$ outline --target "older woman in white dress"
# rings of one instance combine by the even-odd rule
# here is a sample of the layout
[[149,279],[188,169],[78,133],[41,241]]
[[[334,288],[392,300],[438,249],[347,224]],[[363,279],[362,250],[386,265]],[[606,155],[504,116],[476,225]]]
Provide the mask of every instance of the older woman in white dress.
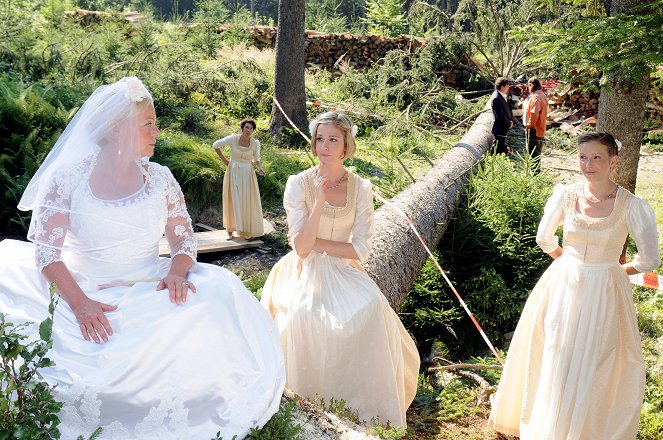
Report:
[[[585,179],[575,184],[557,186],[546,205],[537,236],[537,244],[555,260],[537,283],[527,301],[513,338],[499,386],[493,402],[489,424],[498,431],[527,440],[618,440],[635,439],[644,392],[645,371],[637,322],[628,275],[649,271],[659,266],[660,259],[655,215],[648,203],[611,181],[610,174],[618,160],[618,143],[609,133],[593,133],[580,136],[578,147],[579,165]],[[620,264],[619,259],[627,234],[634,239],[638,251],[632,262]],[[554,232],[563,225],[563,244],[560,248]]]
[[413,341],[386,299],[361,265],[369,256],[373,231],[373,196],[370,182],[344,169],[343,161],[353,155],[355,147],[352,124],[344,113],[328,112],[313,120],[311,148],[320,161],[318,165],[288,179],[284,196],[284,202],[293,250],[274,266],[265,284],[261,301],[277,322],[286,359],[287,387],[302,396],[313,399],[344,401],[347,407],[358,412],[360,419],[369,422],[406,426],[406,409],[415,397],[419,366],[419,356]]
[[[34,211],[28,237],[33,243],[6,240],[0,243],[0,309],[13,322],[38,322],[46,317],[49,303],[49,282],[54,282],[61,299],[55,311],[52,349],[48,355],[56,364],[40,372],[64,405],[59,415],[62,439],[89,436],[98,426],[103,428],[102,438],[125,439],[158,439],[211,438],[218,432],[225,438],[244,437],[251,428],[262,425],[277,411],[286,376],[276,328],[266,312],[236,276],[221,267],[196,262],[196,245],[181,189],[167,168],[149,161],[159,134],[151,95],[137,78],[124,78],[114,84],[98,88],[76,114],[26,189],[18,208]],[[171,259],[159,258],[158,243],[165,231],[171,250]]]

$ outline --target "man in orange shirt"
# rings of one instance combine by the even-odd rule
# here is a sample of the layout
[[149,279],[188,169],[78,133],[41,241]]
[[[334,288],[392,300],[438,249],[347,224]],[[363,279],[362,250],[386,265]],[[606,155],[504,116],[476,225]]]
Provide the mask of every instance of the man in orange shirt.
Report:
[[546,95],[543,91],[542,86],[538,78],[533,77],[528,80],[528,86],[530,93],[529,101],[527,110],[526,127],[528,152],[535,161],[534,169],[538,172],[540,171],[540,156],[544,141],[546,130],[546,124],[548,103],[548,99]]

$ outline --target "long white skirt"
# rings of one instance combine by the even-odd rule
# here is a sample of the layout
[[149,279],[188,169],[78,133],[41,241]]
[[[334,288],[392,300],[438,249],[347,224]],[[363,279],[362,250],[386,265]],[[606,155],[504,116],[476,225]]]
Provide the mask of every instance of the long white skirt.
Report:
[[[86,438],[101,425],[104,439],[209,439],[219,432],[224,439],[243,438],[252,427],[261,427],[277,411],[285,380],[285,371],[276,328],[269,316],[236,276],[222,268],[207,264],[195,263],[188,278],[197,288],[197,294],[190,294],[184,305],[170,303],[167,290],[155,292],[156,282],[141,282],[129,287],[117,287],[87,293],[93,299],[118,306],[117,310],[106,314],[115,333],[107,343],[99,344],[83,340],[76,318],[66,302],[61,299],[55,312],[52,350],[48,353],[56,366],[41,371],[45,380],[56,387],[54,396],[65,404],[60,414],[62,439],[73,439],[82,434]],[[48,282],[35,268],[33,244],[5,239],[0,244],[0,310],[14,322],[39,322],[47,316]],[[169,259],[161,259],[162,276],[168,271]],[[36,338],[37,326],[31,326],[32,337]]]

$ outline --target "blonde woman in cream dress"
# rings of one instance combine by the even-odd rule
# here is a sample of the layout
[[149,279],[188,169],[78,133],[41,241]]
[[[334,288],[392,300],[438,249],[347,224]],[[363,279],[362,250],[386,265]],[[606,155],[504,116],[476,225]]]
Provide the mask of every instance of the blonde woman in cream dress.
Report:
[[373,230],[373,197],[371,183],[346,170],[342,161],[352,156],[355,148],[352,123],[346,115],[336,112],[327,112],[315,119],[311,125],[313,154],[319,158],[320,164],[288,179],[284,196],[292,251],[274,266],[265,284],[261,301],[276,320],[286,358],[287,387],[298,394],[311,399],[322,398],[327,404],[332,399],[345,401],[346,406],[355,410],[362,421],[400,426],[406,426],[406,410],[415,397],[419,366],[419,357],[414,342],[377,286],[362,268],[370,253]]
[[[234,134],[218,140],[213,143],[214,150],[228,168],[224,176],[222,198],[222,209],[223,225],[228,234],[228,238],[232,239],[234,231],[242,238],[253,238],[264,235],[261,201],[256,174],[253,167],[254,162],[260,176],[266,176],[260,161],[260,142],[252,136],[256,126],[255,121],[248,119],[240,121],[241,134]],[[222,151],[222,147],[226,145],[230,146],[230,159],[226,158]]]
[[[579,137],[578,156],[584,180],[568,186],[558,185],[547,203],[537,236],[539,246],[555,259],[534,288],[525,306],[513,338],[499,386],[493,402],[490,425],[500,432],[518,436],[523,440],[631,440],[636,438],[645,384],[645,371],[637,322],[628,275],[650,271],[660,265],[655,214],[648,204],[610,180],[610,174],[618,159],[618,143],[609,133],[591,133]],[[620,265],[619,260],[627,234],[635,240],[638,252],[631,262]],[[554,232],[563,225],[563,247],[559,246]]]

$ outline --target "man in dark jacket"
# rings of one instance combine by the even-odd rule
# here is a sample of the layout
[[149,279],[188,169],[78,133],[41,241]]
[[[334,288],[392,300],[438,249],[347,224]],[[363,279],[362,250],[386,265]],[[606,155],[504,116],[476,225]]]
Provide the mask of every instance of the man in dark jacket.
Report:
[[491,130],[495,138],[494,147],[495,153],[508,153],[506,145],[506,136],[509,130],[513,125],[513,115],[507,100],[510,85],[508,78],[500,77],[495,80],[495,90],[490,99],[491,107],[494,118],[494,122]]

